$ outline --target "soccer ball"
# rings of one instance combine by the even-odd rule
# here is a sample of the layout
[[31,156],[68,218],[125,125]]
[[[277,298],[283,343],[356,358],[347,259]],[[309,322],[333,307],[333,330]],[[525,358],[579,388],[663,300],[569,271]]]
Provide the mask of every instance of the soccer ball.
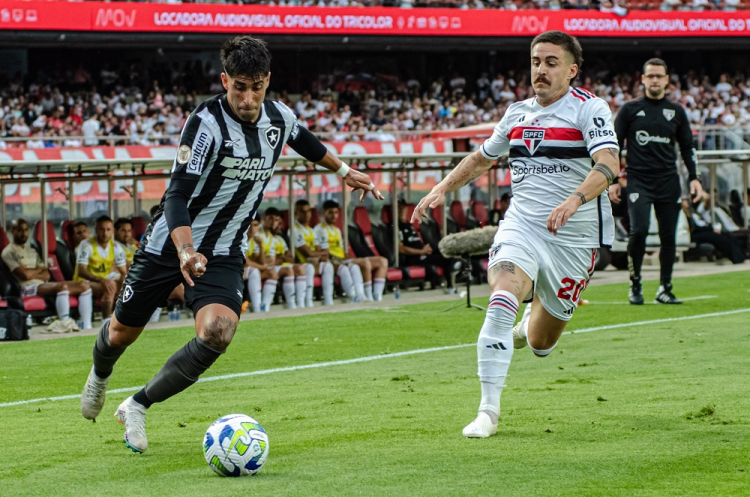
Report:
[[269,447],[268,437],[264,429],[254,418],[241,414],[231,414],[218,419],[209,427],[204,437],[203,448],[205,458],[209,466],[220,476],[230,476],[234,477],[252,475],[259,471],[268,457]]

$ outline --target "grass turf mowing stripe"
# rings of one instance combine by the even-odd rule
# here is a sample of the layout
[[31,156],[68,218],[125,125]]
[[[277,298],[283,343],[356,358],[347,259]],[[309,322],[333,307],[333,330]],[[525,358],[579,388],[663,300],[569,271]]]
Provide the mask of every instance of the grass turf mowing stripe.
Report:
[[[198,383],[217,381],[236,378],[302,370],[309,369],[352,364],[390,358],[434,352],[458,349],[477,345],[475,343],[447,346],[421,349],[342,360],[301,365],[246,372],[203,378],[199,379]],[[750,308],[704,314],[654,320],[599,326],[563,332],[563,335],[568,335],[645,325],[731,315],[750,312]],[[0,408],[49,401],[71,400],[81,398],[80,394],[39,398],[0,403]],[[142,386],[131,387],[111,390],[107,392],[111,394],[131,392],[141,390]]]

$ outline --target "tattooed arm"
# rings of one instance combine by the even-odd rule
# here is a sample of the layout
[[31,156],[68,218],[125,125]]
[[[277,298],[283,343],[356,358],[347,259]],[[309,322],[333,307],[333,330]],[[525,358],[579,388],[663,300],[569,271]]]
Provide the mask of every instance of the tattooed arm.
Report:
[[604,192],[607,188],[617,177],[620,167],[619,154],[617,150],[608,148],[595,152],[592,157],[596,163],[582,184],[562,203],[552,211],[547,221],[547,230],[556,235],[559,228],[565,225],[567,221],[577,210],[583,204],[596,198]]
[[420,222],[426,215],[427,208],[433,208],[438,206],[444,204],[446,194],[456,191],[478,177],[490,168],[494,161],[484,157],[480,151],[476,151],[465,157],[438,185],[433,188],[431,192],[420,201],[413,214],[411,222]]

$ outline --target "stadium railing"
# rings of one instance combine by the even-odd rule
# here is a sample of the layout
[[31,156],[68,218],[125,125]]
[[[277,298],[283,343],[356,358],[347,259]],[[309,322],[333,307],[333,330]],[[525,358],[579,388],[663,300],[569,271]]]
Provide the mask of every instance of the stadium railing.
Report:
[[[47,222],[46,184],[67,182],[71,192],[73,183],[97,180],[108,181],[108,207],[111,218],[113,214],[113,185],[115,181],[133,180],[133,214],[138,217],[138,182],[154,179],[169,178],[173,160],[141,159],[108,159],[100,160],[0,161],[0,221],[3,227],[7,225],[5,194],[4,184],[36,183],[40,185],[41,222],[44,227]],[[398,219],[399,194],[405,194],[405,198],[410,199],[412,173],[416,171],[441,171],[443,177],[462,159],[466,156],[466,152],[449,152],[451,153],[345,155],[339,156],[342,160],[366,172],[390,174],[390,204],[392,220]],[[713,191],[717,184],[717,168],[738,167],[742,185],[741,194],[743,205],[747,205],[748,187],[750,183],[750,148],[737,150],[705,150],[696,152],[700,166],[708,170],[709,184],[708,190]],[[289,206],[294,204],[294,177],[332,174],[321,168],[316,168],[300,157],[283,157],[278,160],[276,175],[287,177]],[[344,183],[340,180],[342,212],[347,213],[350,200]],[[508,166],[500,161],[489,172],[489,185],[497,185],[497,169]],[[440,224],[443,237],[447,234],[448,222],[447,217],[448,209],[444,207],[441,211],[442,220]],[[394,254],[398,253],[398,223],[393,222]],[[47,253],[49,245],[47,230],[43,230],[42,253]],[[489,188],[489,205],[493,206],[498,188]],[[75,197],[68,195],[69,212],[74,212]],[[344,246],[348,246],[348,230],[344,229],[342,233]],[[711,216],[715,220],[714,199],[711,195]],[[305,181],[306,194],[309,198],[311,181]],[[747,229],[750,221],[746,218],[744,222]],[[292,238],[294,228],[292,223],[290,227]],[[454,194],[446,203],[456,199]]]

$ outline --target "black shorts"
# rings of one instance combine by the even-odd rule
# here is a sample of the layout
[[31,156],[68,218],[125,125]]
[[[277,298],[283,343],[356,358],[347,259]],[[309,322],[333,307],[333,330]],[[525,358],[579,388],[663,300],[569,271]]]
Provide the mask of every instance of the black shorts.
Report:
[[[115,307],[117,321],[128,327],[142,327],[146,325],[156,308],[166,301],[170,293],[179,285],[185,283],[179,267],[179,262],[176,256],[168,257],[153,255],[139,249],[135,254],[133,263],[127,275]],[[243,279],[244,261],[241,256],[214,256],[208,260],[205,273],[200,278],[193,278],[194,286],[184,285],[186,303],[196,315],[203,306],[213,304],[221,304],[233,310],[239,317],[243,298]]]
[[679,176],[675,174],[661,178],[641,178],[635,175],[628,176],[627,181],[627,185],[628,199],[630,204],[640,201],[650,204],[668,204],[672,205],[679,203],[682,193]]

